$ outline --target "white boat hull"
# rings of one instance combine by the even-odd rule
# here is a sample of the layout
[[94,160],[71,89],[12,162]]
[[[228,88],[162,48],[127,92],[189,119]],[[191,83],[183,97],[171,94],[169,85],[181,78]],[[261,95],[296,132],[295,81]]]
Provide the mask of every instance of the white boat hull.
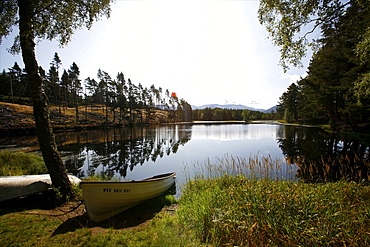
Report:
[[[18,198],[22,196],[30,195],[36,193],[45,191],[51,188],[52,183],[49,174],[43,174],[39,175],[35,175],[13,176],[0,176],[0,201],[3,201]],[[79,184],[81,180],[75,176],[71,175],[68,175],[70,180],[73,184]]]
[[138,181],[124,181],[120,182],[104,181],[82,181],[80,185],[82,189],[83,197],[87,213],[90,219],[97,222],[105,220],[134,206],[139,204],[144,201],[158,196],[162,194],[170,188],[175,182],[175,173],[167,173],[169,174],[164,174]]

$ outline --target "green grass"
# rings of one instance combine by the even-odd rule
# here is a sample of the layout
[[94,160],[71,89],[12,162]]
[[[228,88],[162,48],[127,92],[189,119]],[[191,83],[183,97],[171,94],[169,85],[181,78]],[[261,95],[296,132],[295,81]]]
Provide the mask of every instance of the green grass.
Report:
[[[110,176],[103,173],[99,174],[96,174],[90,175],[86,178],[82,180],[86,181],[111,181],[113,177],[114,176]],[[114,181],[116,181],[115,179]],[[117,181],[119,181],[118,179]]]
[[[0,215],[0,245],[5,246],[152,246],[336,246],[370,246],[370,187],[350,182],[342,182],[319,184],[306,184],[298,182],[247,179],[243,176],[225,176],[209,179],[197,179],[189,181],[183,191],[176,213],[160,212],[147,225],[131,229],[119,229],[104,227],[102,231],[96,233],[93,226],[84,225],[68,232],[55,234],[57,230],[64,222],[57,217],[50,217],[48,210],[28,210]],[[78,217],[71,220],[78,221]]]
[[0,176],[16,176],[28,174],[30,175],[37,174],[47,173],[47,169],[42,158],[43,157],[38,156],[34,154],[18,152],[0,152]]
[[215,246],[229,245],[234,246],[370,246],[370,187],[355,183],[345,182],[318,184],[308,184],[297,182],[247,179],[243,176],[226,176],[210,179],[200,179],[189,181],[186,186],[181,197],[178,215],[186,230],[195,232],[198,239]]
[[[298,246],[370,246],[370,187],[360,183],[342,181],[311,184],[294,181],[278,180],[288,174],[277,171],[283,167],[269,158],[244,160],[231,157],[226,157],[212,165],[195,167],[198,175],[190,178],[182,189],[182,193],[175,211],[162,211],[143,226],[132,228],[122,228],[96,224],[86,224],[80,217],[70,216],[68,220],[78,226],[67,231],[57,230],[67,223],[60,217],[51,217],[50,210],[35,209],[6,212],[0,210],[0,246],[7,246],[156,246]],[[177,203],[174,198],[169,196],[165,199],[170,203]]]
[[200,242],[188,235],[188,232],[184,232],[178,218],[166,212],[160,212],[148,223],[144,226],[130,229],[117,229],[108,226],[90,223],[86,225],[77,218],[69,219],[78,225],[77,229],[72,229],[61,232],[57,230],[64,224],[62,220],[57,217],[50,217],[50,211],[37,209],[0,215],[0,245],[3,246],[104,246],[154,247],[165,246],[203,246]]

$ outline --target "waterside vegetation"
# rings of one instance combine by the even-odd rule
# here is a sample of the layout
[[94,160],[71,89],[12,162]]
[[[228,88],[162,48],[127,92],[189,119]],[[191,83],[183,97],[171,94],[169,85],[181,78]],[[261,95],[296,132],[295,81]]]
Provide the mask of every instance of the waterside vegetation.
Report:
[[[363,183],[359,183],[343,181],[311,184],[298,181],[286,181],[285,178],[289,176],[290,169],[283,169],[279,160],[252,158],[248,160],[231,157],[226,157],[212,164],[207,161],[206,167],[195,164],[187,169],[187,184],[183,187],[179,203],[155,212],[146,222],[129,226],[118,225],[123,219],[111,219],[100,224],[89,222],[80,206],[79,212],[75,210],[77,202],[70,202],[59,208],[45,208],[40,205],[30,209],[2,207],[0,211],[0,242],[5,246],[65,246],[69,245],[84,246],[100,246],[104,245],[125,246],[368,246],[370,242],[370,188]],[[176,202],[173,198],[165,197],[165,204]]]
[[177,215],[184,223],[186,231],[193,231],[197,239],[215,246],[350,246],[369,246],[369,208],[370,204],[369,187],[354,183],[342,182],[319,184],[308,184],[297,182],[247,179],[243,176],[224,176],[219,178],[209,179],[200,179],[189,182],[185,188]]
[[18,176],[28,174],[38,174],[47,173],[47,169],[43,160],[39,155],[29,153],[17,152],[3,151],[5,152],[0,152],[0,176]]

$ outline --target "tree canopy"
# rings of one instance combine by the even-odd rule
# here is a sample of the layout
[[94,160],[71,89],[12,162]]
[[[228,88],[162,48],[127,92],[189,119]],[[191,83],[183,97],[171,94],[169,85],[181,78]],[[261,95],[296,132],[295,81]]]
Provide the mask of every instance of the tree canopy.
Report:
[[44,89],[43,75],[45,75],[45,71],[39,69],[38,63],[36,58],[35,47],[37,42],[45,39],[58,41],[60,45],[65,45],[70,41],[71,37],[75,30],[84,27],[90,28],[94,21],[96,21],[105,16],[109,17],[110,11],[110,0],[62,0],[58,1],[50,0],[2,0],[0,7],[0,42],[13,31],[13,27],[17,26],[19,30],[19,34],[15,38],[14,43],[10,51],[14,53],[21,51],[25,68],[29,82],[33,105],[33,109],[37,130],[39,144],[54,187],[58,188],[65,199],[74,195],[69,181],[65,167],[57,150],[55,139],[51,127],[49,113],[47,106],[47,99]]
[[286,71],[290,64],[294,66],[301,66],[301,60],[307,53],[308,47],[312,47],[315,52],[321,44],[316,40],[308,36],[316,31],[322,31],[324,27],[338,22],[339,18],[344,15],[347,7],[355,2],[366,2],[366,0],[351,0],[347,1],[335,0],[292,0],[288,1],[284,0],[261,0],[258,13],[260,23],[265,26],[274,44],[280,48],[281,58],[280,63]]
[[[26,0],[3,0],[0,9],[1,7],[0,21],[2,24],[0,28],[0,44],[4,37],[8,36],[12,32],[14,27],[19,25],[19,15],[18,8],[21,6],[29,5],[32,19],[28,21],[32,23],[33,34],[35,38],[35,41],[50,40],[57,40],[61,46],[67,45],[69,42],[76,29],[80,29],[84,27],[90,28],[94,22],[99,20],[104,16],[109,17],[111,11],[110,6],[111,0],[60,0],[56,1],[50,0],[38,0],[34,1]],[[20,38],[18,34],[14,40],[14,44],[10,51],[18,53],[20,52]]]
[[[320,45],[320,47],[313,57],[308,68],[308,76],[298,81],[298,107],[299,111],[296,120],[309,121],[321,119],[320,122],[325,123],[330,123],[333,128],[339,130],[346,130],[357,131],[363,125],[369,122],[370,118],[370,112],[369,105],[370,101],[369,86],[370,61],[366,57],[366,52],[359,54],[359,47],[364,45],[370,25],[370,6],[369,2],[354,1],[338,19],[335,23],[326,24],[321,27],[322,31],[322,38],[317,41]],[[283,95],[281,105],[287,109],[291,105],[289,99],[294,96],[292,90],[288,89],[288,91]],[[367,50],[364,46],[360,50]]]

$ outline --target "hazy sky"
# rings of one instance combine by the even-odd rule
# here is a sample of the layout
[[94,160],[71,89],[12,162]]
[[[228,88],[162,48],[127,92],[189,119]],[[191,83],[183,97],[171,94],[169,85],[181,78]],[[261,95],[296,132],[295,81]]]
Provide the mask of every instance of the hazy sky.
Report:
[[[254,108],[265,109],[274,106],[290,84],[297,81],[307,69],[293,69],[284,74],[278,64],[280,55],[277,47],[272,46],[264,27],[259,24],[257,16],[258,1],[218,0],[148,0],[116,1],[112,6],[111,17],[95,23],[90,30],[78,30],[67,47],[59,48],[56,42],[42,41],[36,48],[37,58],[41,66],[48,71],[55,52],[57,52],[62,61],[62,69],[68,69],[74,61],[81,71],[80,80],[89,77],[95,78],[99,68],[107,72],[114,78],[120,71],[134,83],[149,87],[153,84],[173,92],[191,104],[197,106],[214,103],[223,104],[243,104]],[[13,66],[16,60],[23,69],[20,55],[14,56],[6,52],[12,42],[13,35],[1,43],[0,64],[1,71]]]

